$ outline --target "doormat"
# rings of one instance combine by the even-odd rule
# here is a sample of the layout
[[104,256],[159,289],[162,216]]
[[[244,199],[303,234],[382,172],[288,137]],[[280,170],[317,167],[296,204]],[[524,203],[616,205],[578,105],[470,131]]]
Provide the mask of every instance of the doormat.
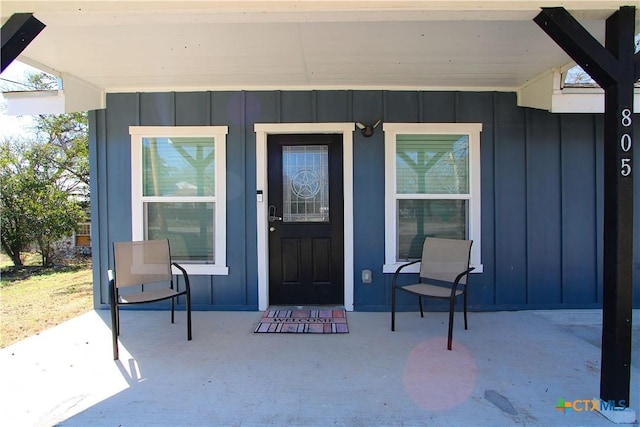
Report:
[[277,310],[268,310],[264,312],[262,317],[254,332],[257,333],[312,333],[319,334],[342,333],[348,333],[348,328],[345,309],[307,309],[295,310],[279,309]]

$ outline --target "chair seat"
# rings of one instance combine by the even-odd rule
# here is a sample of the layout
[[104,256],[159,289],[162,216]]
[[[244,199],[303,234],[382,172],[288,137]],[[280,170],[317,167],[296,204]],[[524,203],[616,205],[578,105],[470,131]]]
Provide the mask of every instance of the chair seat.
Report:
[[187,292],[177,292],[176,290],[169,288],[163,289],[156,289],[138,293],[119,295],[119,299],[118,302],[122,304],[132,304],[158,301],[174,297],[178,295],[184,294]]
[[[399,287],[403,290],[419,295],[432,297],[439,298],[449,298],[451,295],[451,289],[444,287],[435,285],[431,285],[426,283],[421,283],[417,284],[409,285]],[[458,296],[463,294],[463,289],[457,289],[454,295]]]

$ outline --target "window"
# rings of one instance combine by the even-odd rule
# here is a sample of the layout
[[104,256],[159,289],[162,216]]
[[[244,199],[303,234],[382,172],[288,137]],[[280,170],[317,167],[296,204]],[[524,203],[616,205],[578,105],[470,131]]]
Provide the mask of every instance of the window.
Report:
[[74,240],[75,244],[73,245],[78,246],[87,247],[91,246],[91,237],[90,222],[84,222],[78,224],[76,228]]
[[329,150],[328,145],[310,145],[306,146],[282,146],[283,186],[283,221],[287,223],[294,222],[329,222]]
[[131,143],[132,217],[132,240],[160,239],[168,238],[170,242],[172,259],[184,265],[190,274],[228,274],[226,263],[226,142],[227,127],[130,127]]
[[[473,272],[482,272],[481,258],[480,201],[480,138],[481,124],[466,123],[454,124],[385,123],[384,127],[385,137],[385,258],[384,272],[393,273],[400,264],[420,258],[424,237],[437,237],[473,240],[471,264],[477,269]],[[407,272],[417,272],[419,268],[419,264],[406,268]]]

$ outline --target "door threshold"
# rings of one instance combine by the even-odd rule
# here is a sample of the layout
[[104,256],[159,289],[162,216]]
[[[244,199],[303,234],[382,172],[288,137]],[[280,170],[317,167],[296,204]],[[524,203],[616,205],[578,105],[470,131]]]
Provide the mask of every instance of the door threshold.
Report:
[[340,304],[330,304],[324,305],[320,304],[316,305],[295,305],[270,305],[267,310],[290,310],[292,309],[301,310],[322,309],[327,310],[332,309],[339,310],[345,310],[345,306]]

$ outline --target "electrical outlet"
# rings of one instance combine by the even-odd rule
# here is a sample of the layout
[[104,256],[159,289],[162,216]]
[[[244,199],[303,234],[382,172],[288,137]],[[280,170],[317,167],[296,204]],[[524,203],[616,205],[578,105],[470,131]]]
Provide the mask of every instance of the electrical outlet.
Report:
[[363,270],[362,271],[362,283],[367,284],[373,283],[372,282],[372,274],[371,270],[367,269]]

